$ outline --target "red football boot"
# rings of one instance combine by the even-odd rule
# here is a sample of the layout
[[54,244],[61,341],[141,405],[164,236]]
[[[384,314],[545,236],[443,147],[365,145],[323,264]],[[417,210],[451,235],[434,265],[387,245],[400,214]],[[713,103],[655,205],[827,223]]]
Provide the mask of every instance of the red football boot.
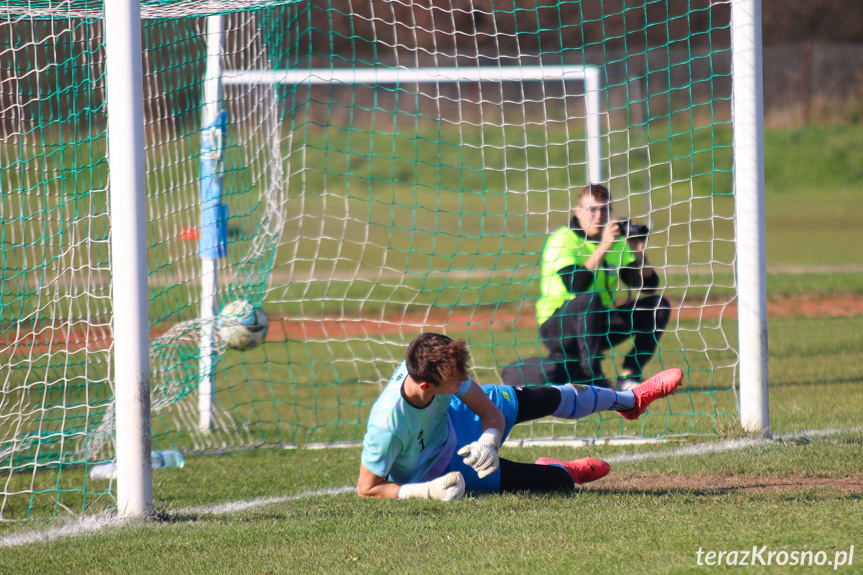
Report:
[[655,401],[673,394],[677,387],[681,385],[683,376],[683,372],[678,368],[674,368],[663,371],[656,375],[648,379],[632,389],[636,399],[636,407],[628,411],[618,412],[624,419],[635,420],[645,412],[650,404]]
[[539,465],[556,465],[564,467],[569,473],[574,481],[579,485],[597,480],[607,475],[610,470],[610,465],[604,461],[590,457],[579,459],[572,461],[562,461],[547,457],[541,457],[534,462]]

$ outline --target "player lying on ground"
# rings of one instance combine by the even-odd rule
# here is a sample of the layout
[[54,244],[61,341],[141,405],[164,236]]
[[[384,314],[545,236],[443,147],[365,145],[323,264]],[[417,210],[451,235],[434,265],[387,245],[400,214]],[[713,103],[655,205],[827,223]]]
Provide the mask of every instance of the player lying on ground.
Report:
[[567,462],[544,457],[529,465],[499,458],[498,451],[514,424],[548,416],[576,419],[601,411],[617,410],[623,418],[637,419],[653,401],[671,395],[681,382],[683,373],[678,369],[665,370],[629,391],[621,392],[606,388],[570,384],[557,386],[515,387],[504,385],[477,386],[467,374],[470,354],[464,341],[433,333],[423,333],[409,345],[405,358],[372,408],[364,441],[357,491],[360,496],[383,498],[429,498],[449,501],[461,497],[466,490],[507,492],[524,491],[570,491],[576,483],[583,484],[604,477],[611,467],[605,462],[589,457]]

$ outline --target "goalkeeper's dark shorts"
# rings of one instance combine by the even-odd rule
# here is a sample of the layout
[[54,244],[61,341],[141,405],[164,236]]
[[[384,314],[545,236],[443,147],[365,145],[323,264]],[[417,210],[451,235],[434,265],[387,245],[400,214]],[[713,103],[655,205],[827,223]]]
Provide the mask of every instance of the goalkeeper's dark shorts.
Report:
[[[450,403],[449,413],[457,439],[456,453],[452,457],[447,471],[460,471],[464,478],[467,490],[480,491],[499,491],[501,484],[501,473],[500,469],[490,475],[480,479],[475,470],[463,462],[463,457],[458,455],[457,451],[462,447],[477,440],[482,433],[482,424],[479,417],[454,395]],[[503,414],[506,422],[502,441],[505,440],[517,419],[519,408],[515,391],[511,386],[503,385],[483,385],[482,389],[493,403],[498,407]]]

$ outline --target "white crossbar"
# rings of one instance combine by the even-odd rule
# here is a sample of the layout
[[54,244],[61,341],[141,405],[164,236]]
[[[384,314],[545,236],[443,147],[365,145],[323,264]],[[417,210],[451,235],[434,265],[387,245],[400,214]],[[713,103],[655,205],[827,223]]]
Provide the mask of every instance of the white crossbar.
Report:
[[448,83],[471,82],[581,81],[584,85],[583,95],[585,99],[588,167],[588,178],[591,183],[603,183],[602,156],[602,114],[600,92],[600,69],[596,67],[572,65],[497,66],[421,68],[413,69],[404,67],[345,68],[258,70],[225,70],[222,75],[223,85],[282,85],[363,84],[371,86],[389,84]]

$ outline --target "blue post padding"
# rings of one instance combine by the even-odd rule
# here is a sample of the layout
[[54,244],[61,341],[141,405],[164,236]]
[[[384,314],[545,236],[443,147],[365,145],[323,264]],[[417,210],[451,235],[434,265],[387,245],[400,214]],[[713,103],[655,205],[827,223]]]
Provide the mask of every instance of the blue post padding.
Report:
[[224,165],[224,155],[227,127],[227,113],[222,109],[211,124],[203,129],[201,139],[201,170],[200,189],[201,211],[199,257],[216,259],[224,257],[227,253],[227,240],[228,206],[222,203],[222,184]]
[[199,247],[199,257],[215,259],[226,257],[228,237],[227,230],[228,206],[222,203],[210,202],[201,207],[201,228]]

